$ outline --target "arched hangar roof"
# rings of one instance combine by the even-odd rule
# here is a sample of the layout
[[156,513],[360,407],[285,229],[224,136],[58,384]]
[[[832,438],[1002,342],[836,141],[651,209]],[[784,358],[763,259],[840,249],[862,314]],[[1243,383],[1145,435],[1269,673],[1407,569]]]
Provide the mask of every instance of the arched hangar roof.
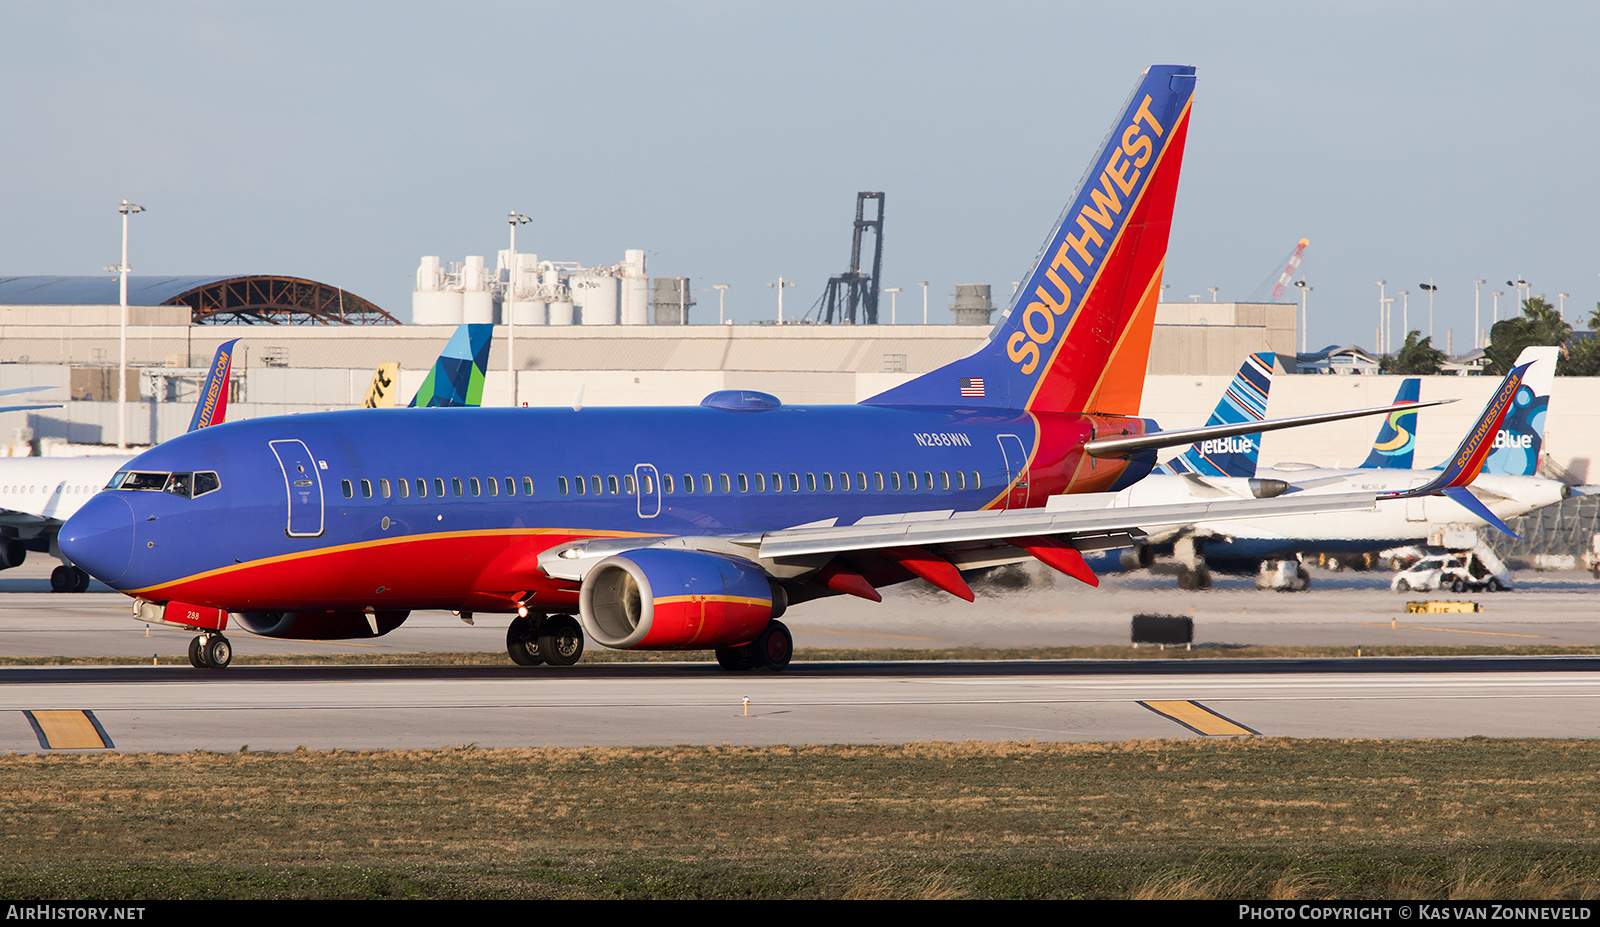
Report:
[[[399,324],[399,320],[370,302],[345,290],[304,278],[267,275],[206,276],[128,276],[128,303],[140,306],[176,305],[190,307],[192,323],[339,324]],[[0,305],[115,305],[120,302],[119,281],[116,276],[0,276]]]

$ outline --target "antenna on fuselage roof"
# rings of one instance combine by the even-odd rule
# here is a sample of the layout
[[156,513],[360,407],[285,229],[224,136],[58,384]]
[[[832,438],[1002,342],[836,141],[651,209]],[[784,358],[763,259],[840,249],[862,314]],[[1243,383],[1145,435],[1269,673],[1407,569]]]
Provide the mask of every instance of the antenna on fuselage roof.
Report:
[[575,412],[581,411],[585,386],[587,384],[580,384],[573,401],[572,407]]

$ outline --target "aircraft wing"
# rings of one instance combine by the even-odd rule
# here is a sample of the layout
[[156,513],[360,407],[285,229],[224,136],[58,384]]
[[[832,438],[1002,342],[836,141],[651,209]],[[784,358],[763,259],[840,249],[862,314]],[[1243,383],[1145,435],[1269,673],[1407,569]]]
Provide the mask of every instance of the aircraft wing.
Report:
[[[1130,506],[1115,494],[1085,494],[1057,497],[1054,508],[971,512],[936,511],[865,517],[851,525],[821,524],[748,534],[593,539],[550,549],[538,555],[539,567],[550,576],[578,582],[607,556],[653,547],[734,554],[760,563],[776,576],[819,570],[836,556],[870,551],[912,568],[922,552],[962,570],[1032,557],[1081,562],[1080,551],[1125,546],[1144,537],[1145,530],[1212,519],[1237,519],[1372,509],[1377,493],[1356,493],[1138,506]],[[1092,583],[1092,572],[1066,570]]]

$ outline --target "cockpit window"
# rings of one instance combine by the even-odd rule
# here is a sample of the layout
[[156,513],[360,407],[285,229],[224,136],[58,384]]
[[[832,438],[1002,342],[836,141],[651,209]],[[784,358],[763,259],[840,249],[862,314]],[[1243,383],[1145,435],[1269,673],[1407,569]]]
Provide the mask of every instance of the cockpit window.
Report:
[[216,472],[212,471],[167,473],[161,472],[119,471],[108,484],[107,488],[131,491],[162,491],[185,498],[193,498],[220,489],[220,481]]
[[119,484],[113,479],[113,488],[134,491],[159,491],[164,490],[172,474],[165,472],[149,472],[129,471]]

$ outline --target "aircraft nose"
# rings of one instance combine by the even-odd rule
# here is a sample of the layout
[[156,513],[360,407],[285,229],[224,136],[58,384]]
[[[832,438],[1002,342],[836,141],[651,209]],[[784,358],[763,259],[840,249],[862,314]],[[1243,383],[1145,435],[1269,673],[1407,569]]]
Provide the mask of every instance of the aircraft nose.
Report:
[[88,500],[62,527],[58,536],[59,547],[72,562],[112,587],[129,571],[135,540],[135,516],[131,507],[120,495],[102,493]]

